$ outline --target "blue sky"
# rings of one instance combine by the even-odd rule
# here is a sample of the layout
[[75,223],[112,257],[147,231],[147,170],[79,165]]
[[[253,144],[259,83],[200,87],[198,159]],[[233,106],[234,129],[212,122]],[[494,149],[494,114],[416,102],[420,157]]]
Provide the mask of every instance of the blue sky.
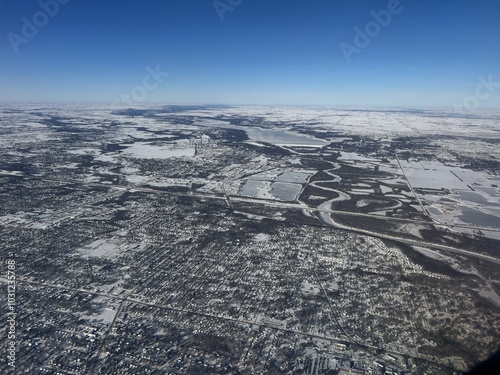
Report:
[[[465,103],[470,106],[500,107],[500,0],[399,0],[381,1],[371,0],[218,0],[219,14],[212,0],[151,0],[147,1],[59,0],[41,0],[45,3],[61,2],[55,15],[45,17],[39,1],[0,0],[0,101],[116,101],[135,93],[130,100],[175,103],[263,104],[377,106],[451,106]],[[148,79],[148,90],[143,83],[149,67],[170,74],[157,81]],[[386,13],[397,9],[386,26],[375,20],[372,11]],[[356,28],[366,33],[367,24],[372,35],[364,45],[355,43]],[[26,20],[40,24],[34,36],[22,30]],[[357,49],[348,60],[340,47],[341,43]],[[477,87],[487,80],[495,82],[487,87]],[[232,9],[224,12],[222,21],[220,15],[224,7]]]

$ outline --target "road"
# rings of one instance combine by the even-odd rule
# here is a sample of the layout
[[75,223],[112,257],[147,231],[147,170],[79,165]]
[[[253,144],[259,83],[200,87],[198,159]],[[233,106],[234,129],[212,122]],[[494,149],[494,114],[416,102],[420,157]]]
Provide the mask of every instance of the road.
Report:
[[[193,315],[211,319],[220,320],[240,324],[247,324],[251,326],[257,326],[278,331],[319,339],[342,343],[347,341],[370,350],[376,350],[381,348],[357,342],[349,336],[333,336],[296,330],[278,326],[274,324],[267,324],[263,321],[243,319],[244,318],[234,318],[224,315],[215,314],[198,310],[191,310],[153,303],[130,297],[133,291],[129,291],[125,296],[113,294],[91,291],[83,289],[68,287],[18,278],[17,282],[21,284],[25,284],[61,290],[67,292],[76,292],[108,298],[120,300],[119,307],[103,341],[100,352],[105,348],[106,343],[109,339],[112,327],[118,317],[119,313],[126,302],[148,307],[176,312],[182,314]],[[442,365],[422,355],[416,356],[409,351],[402,353],[386,349],[383,350],[388,354],[404,355],[416,359],[423,360],[440,365]],[[326,300],[330,305],[330,300]]]

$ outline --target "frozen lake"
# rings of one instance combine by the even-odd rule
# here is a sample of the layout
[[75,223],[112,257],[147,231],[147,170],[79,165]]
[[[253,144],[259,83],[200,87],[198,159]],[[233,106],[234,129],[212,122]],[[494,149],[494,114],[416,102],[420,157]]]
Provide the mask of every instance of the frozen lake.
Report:
[[461,220],[468,223],[473,224],[477,226],[483,226],[487,227],[500,228],[500,217],[484,213],[478,210],[463,206],[460,206],[462,213],[460,216]]
[[275,182],[271,185],[272,189],[271,194],[280,200],[287,201],[292,201],[296,200],[298,196],[302,189],[302,185],[293,183]]
[[127,148],[123,153],[132,156],[136,158],[153,159],[166,159],[174,157],[194,157],[195,151],[194,147],[180,147],[177,145],[173,145],[169,144],[164,146],[159,146],[146,143],[142,142],[137,142]]
[[245,131],[250,139],[255,142],[264,142],[278,145],[293,146],[291,145],[298,146],[321,147],[328,144],[328,142],[317,138],[311,137],[281,129],[264,129],[259,127],[230,125],[225,123],[200,123],[197,125],[205,126],[241,130]]

